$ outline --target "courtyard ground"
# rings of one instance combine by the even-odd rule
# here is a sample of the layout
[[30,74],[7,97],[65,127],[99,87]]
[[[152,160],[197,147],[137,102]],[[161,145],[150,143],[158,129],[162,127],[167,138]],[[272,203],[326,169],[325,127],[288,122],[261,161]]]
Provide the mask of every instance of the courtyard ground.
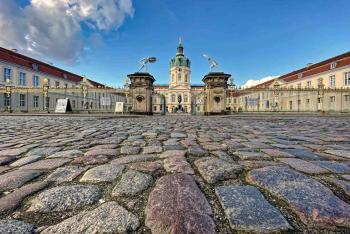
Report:
[[38,116],[2,116],[0,131],[0,233],[166,233],[199,233],[272,232],[329,231],[350,232],[350,124],[348,116],[244,116],[206,117],[173,115],[136,118],[62,117]]

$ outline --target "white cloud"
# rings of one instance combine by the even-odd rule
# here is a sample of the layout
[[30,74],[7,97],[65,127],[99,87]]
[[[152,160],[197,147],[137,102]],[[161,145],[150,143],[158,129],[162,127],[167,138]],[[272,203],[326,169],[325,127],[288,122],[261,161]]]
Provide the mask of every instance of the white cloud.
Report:
[[258,80],[248,80],[245,84],[240,87],[244,88],[247,88],[255,86],[260,84],[274,79],[280,77],[278,76],[266,76],[268,77],[264,77]]
[[76,62],[82,54],[89,39],[86,35],[83,35],[83,26],[89,27],[94,33],[92,37],[97,38],[96,33],[103,31],[117,30],[123,23],[126,17],[132,17],[134,13],[134,9],[132,4],[132,0],[31,0],[29,4],[23,8],[19,6],[12,0],[0,0],[0,46],[8,48],[15,48],[22,52],[31,56],[46,57],[62,60],[68,63]]

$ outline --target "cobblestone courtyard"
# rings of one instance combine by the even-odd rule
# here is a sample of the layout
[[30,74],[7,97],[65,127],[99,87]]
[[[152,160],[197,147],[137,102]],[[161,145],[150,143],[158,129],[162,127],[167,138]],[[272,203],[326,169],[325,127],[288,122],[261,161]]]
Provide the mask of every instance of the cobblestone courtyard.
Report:
[[307,230],[350,232],[350,130],[349,117],[307,117],[273,116],[225,117],[157,116],[131,119],[79,117],[8,117],[1,117],[0,142],[0,233],[161,233],[233,233],[237,231],[273,232],[297,232]]

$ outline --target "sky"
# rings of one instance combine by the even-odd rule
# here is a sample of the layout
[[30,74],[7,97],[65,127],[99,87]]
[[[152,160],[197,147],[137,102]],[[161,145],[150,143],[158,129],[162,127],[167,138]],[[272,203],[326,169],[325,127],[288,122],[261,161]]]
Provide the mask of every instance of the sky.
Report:
[[108,85],[117,86],[123,85],[126,75],[138,71],[140,59],[150,56],[157,56],[157,62],[149,66],[149,72],[155,77],[158,84],[167,84],[169,79],[169,60],[175,55],[179,37],[181,35],[185,54],[191,61],[191,83],[202,84],[202,78],[209,70],[208,61],[202,57],[204,53],[209,55],[220,64],[220,70],[233,75],[236,85],[242,85],[250,80],[258,80],[281,75],[303,67],[308,63],[314,63],[350,51],[350,0],[240,0],[121,0],[0,0],[0,46],[10,49],[15,48],[20,52],[38,59],[52,63],[56,66]]

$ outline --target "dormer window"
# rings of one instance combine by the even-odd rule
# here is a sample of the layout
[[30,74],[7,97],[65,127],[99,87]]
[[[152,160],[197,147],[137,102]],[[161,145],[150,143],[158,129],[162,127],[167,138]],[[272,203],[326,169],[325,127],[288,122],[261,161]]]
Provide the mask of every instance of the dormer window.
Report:
[[335,69],[337,64],[336,62],[332,62],[330,66],[331,69]]
[[34,71],[38,71],[39,69],[38,70],[38,65],[34,63],[32,64],[32,68]]
[[68,79],[67,74],[64,73],[63,76],[64,79],[67,79],[67,77]]
[[299,76],[298,77],[299,79],[303,77],[303,74],[301,73],[297,75]]

